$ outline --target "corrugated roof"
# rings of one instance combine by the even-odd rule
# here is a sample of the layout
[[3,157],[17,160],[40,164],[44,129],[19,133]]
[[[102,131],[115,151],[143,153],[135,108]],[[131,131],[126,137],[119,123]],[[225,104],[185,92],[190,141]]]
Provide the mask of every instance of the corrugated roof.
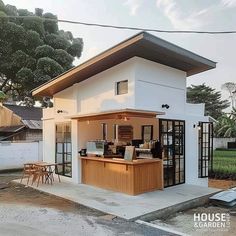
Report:
[[25,125],[27,127],[30,129],[42,129],[42,121],[40,120],[22,120],[22,121]]
[[29,107],[16,105],[8,104],[4,104],[4,106],[12,111],[17,115],[23,120],[41,120],[42,116],[42,108],[36,107]]

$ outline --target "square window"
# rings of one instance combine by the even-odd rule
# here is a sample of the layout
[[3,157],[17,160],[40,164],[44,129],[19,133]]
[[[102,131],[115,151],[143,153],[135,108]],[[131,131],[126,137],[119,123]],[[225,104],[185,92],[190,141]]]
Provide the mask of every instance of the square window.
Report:
[[116,83],[116,95],[127,94],[128,92],[128,80],[123,80],[125,81],[120,81]]

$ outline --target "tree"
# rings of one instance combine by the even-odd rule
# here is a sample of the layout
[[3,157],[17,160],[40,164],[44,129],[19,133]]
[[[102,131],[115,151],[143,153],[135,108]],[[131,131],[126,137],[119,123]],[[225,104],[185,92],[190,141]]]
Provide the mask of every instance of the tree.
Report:
[[217,137],[234,138],[236,138],[236,108],[233,108],[230,114],[230,115],[225,114],[219,118],[217,123],[216,124],[215,129],[215,133]]
[[222,100],[221,97],[221,92],[217,91],[214,89],[204,84],[200,85],[191,85],[191,86],[187,88],[187,102],[192,103],[205,103],[205,115],[211,116],[216,119],[223,115],[223,110],[229,107],[231,103],[227,100]]
[[232,82],[227,82],[223,84],[221,88],[225,90],[229,93],[229,97],[231,101],[231,104],[232,108],[236,108],[236,83]]
[[[34,88],[68,70],[72,68],[74,59],[80,57],[83,47],[83,40],[80,38],[74,38],[72,33],[68,31],[59,30],[57,20],[56,22],[57,16],[51,13],[43,13],[42,9],[37,8],[34,13],[24,9],[18,9],[14,6],[4,4],[2,0],[0,0],[0,16],[12,16],[11,18],[0,18],[0,91],[2,91],[11,99],[20,101],[24,101],[24,97],[30,97],[30,91]],[[26,16],[25,18],[17,18],[13,16]]]
[[7,96],[6,98],[5,92],[4,94],[1,90],[0,93],[0,103],[1,103],[6,100]]

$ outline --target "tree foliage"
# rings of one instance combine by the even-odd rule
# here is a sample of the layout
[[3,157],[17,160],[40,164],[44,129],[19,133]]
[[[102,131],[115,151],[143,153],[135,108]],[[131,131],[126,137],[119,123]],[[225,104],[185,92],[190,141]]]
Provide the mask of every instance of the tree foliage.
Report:
[[218,137],[232,138],[236,138],[236,108],[233,108],[232,113],[231,111],[230,115],[225,114],[221,116],[216,124],[215,129],[215,135]]
[[[0,0],[0,16],[13,16],[12,18],[0,18],[0,91],[2,91],[13,99],[23,101],[25,96],[29,96],[31,90],[54,77],[73,67],[73,62],[76,57],[80,58],[83,47],[83,42],[81,38],[74,38],[72,33],[68,31],[59,30],[57,22],[50,19],[57,19],[57,16],[51,13],[43,13],[42,9],[36,8],[35,13],[31,12],[26,9],[18,9],[14,6],[10,5],[5,5],[2,0]],[[26,18],[14,18],[14,16],[27,16]]]
[[222,100],[221,96],[221,92],[217,91],[214,89],[204,84],[200,85],[190,85],[192,86],[187,88],[187,102],[192,103],[205,103],[205,115],[211,116],[216,119],[217,119],[225,113],[222,111],[230,106],[230,104],[228,100]]
[[234,82],[227,82],[223,84],[221,88],[225,90],[229,93],[229,100],[230,98],[232,108],[236,108],[236,83]]

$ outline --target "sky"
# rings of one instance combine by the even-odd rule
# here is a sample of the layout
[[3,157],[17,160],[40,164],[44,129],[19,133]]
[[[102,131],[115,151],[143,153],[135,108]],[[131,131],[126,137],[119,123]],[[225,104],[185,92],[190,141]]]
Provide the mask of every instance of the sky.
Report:
[[[15,5],[18,8],[28,9],[33,12],[35,8],[42,8],[46,12],[51,12],[57,15],[59,19],[81,21],[91,23],[110,24],[114,25],[171,30],[200,30],[204,31],[219,30],[236,30],[236,0],[39,0],[3,0],[5,4]],[[217,68],[194,76],[188,77],[187,81],[188,85],[205,83],[210,86],[220,91],[221,85],[226,82],[236,82],[235,68],[236,66],[236,34],[214,35],[192,34],[179,34],[151,33],[157,36],[214,61],[217,62]],[[58,25],[62,29],[71,31],[75,37],[82,37],[84,42],[84,47],[82,55],[80,59],[75,61],[75,66],[112,46],[139,32],[140,31],[126,30],[108,29],[63,23]],[[223,91],[223,98],[228,98],[228,94]]]

